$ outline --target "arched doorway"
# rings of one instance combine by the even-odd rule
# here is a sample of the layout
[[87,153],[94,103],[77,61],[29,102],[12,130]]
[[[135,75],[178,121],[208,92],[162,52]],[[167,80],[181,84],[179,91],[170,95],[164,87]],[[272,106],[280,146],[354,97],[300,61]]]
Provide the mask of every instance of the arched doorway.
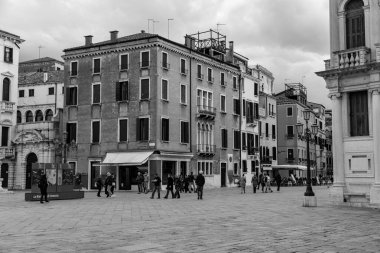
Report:
[[9,167],[7,163],[3,163],[2,165],[1,163],[1,172],[0,177],[3,179],[1,187],[2,186],[3,188],[7,188],[8,186],[8,167]]
[[25,188],[27,189],[31,189],[31,182],[32,168],[32,164],[38,162],[38,159],[36,154],[34,153],[29,153],[26,158],[26,184]]

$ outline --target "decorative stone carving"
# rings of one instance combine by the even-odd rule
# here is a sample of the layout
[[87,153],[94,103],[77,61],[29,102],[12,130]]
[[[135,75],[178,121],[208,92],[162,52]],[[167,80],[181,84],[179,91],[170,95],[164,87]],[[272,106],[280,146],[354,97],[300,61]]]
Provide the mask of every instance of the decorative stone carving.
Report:
[[14,77],[14,75],[10,72],[9,71],[1,73],[1,75],[8,77]]
[[24,131],[20,133],[17,134],[13,141],[13,143],[17,144],[26,143],[33,143],[40,142],[44,140],[44,138],[40,133],[35,130],[31,130],[27,131]]

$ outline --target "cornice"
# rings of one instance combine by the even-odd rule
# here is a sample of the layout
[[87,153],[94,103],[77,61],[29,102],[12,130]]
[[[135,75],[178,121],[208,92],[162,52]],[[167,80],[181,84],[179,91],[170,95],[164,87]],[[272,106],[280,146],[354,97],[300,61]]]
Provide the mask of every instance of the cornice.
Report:
[[342,93],[338,92],[331,92],[333,93],[329,93],[328,96],[332,101],[335,97],[335,99],[342,98]]

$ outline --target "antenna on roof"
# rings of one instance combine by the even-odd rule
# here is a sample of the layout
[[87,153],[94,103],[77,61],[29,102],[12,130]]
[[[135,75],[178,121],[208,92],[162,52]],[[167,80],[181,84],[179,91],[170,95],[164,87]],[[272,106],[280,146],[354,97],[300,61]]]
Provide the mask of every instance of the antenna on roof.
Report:
[[44,47],[40,45],[39,47],[38,45],[39,53],[38,57],[40,60],[40,52],[41,48],[42,48]]
[[226,25],[226,24],[217,23],[217,32],[219,32],[219,26]]

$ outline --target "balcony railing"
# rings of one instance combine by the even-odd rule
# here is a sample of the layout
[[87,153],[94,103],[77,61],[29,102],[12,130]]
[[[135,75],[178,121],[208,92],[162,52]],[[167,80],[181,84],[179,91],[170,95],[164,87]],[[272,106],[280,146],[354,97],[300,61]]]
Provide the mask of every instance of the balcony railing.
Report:
[[13,110],[15,103],[13,102],[4,101],[0,101],[0,107],[1,111],[13,111]]
[[333,59],[331,60],[326,60],[325,62],[325,66],[326,70],[335,69],[337,68],[340,69],[352,67],[360,66],[364,65],[370,61],[370,49],[365,47],[358,47],[360,48],[356,48],[347,50],[338,51],[333,53]]
[[216,108],[214,107],[203,105],[197,105],[197,109],[198,117],[215,117],[216,113]]
[[170,68],[170,64],[168,63],[163,62],[162,64],[162,68],[165,70],[169,70]]
[[14,148],[6,147],[0,147],[0,159],[8,158],[10,157],[14,157],[15,155],[15,150]]
[[215,151],[216,147],[215,145],[203,144],[197,144],[197,153],[200,155],[212,156],[215,155]]
[[287,134],[285,135],[287,139],[293,139],[294,138],[294,134]]

